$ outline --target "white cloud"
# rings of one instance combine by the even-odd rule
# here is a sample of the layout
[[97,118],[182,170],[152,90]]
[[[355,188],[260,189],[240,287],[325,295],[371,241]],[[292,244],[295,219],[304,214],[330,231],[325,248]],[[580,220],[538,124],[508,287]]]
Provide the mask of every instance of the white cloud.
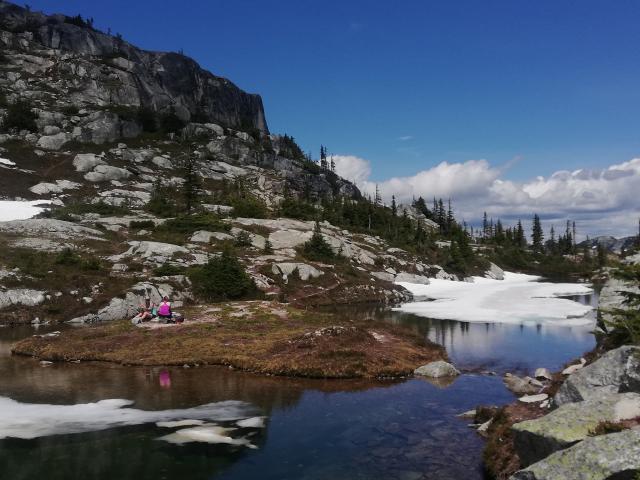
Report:
[[403,141],[403,142],[406,141],[412,140],[414,137],[410,135],[404,135],[406,136],[402,136],[398,137],[398,140]]
[[332,157],[335,164],[336,173],[347,180],[353,181],[356,185],[360,185],[368,179],[371,174],[371,169],[370,162],[357,156],[345,155],[334,155]]
[[[558,171],[547,177],[538,177],[520,183],[504,178],[505,168],[495,167],[485,160],[471,160],[461,163],[444,162],[408,177],[394,177],[377,183],[381,195],[388,201],[394,194],[399,201],[407,202],[422,195],[428,201],[434,197],[446,199],[451,198],[458,218],[463,218],[469,222],[476,223],[481,219],[484,211],[494,218],[502,218],[505,223],[512,223],[517,217],[527,221],[534,213],[538,213],[547,227],[562,228],[567,219],[575,220],[582,235],[631,235],[636,233],[640,207],[638,196],[640,189],[640,158],[596,170]],[[344,177],[353,179],[365,193],[374,194],[376,183],[369,180],[371,166],[367,160],[352,156],[339,156],[343,159],[343,169],[351,174]]]

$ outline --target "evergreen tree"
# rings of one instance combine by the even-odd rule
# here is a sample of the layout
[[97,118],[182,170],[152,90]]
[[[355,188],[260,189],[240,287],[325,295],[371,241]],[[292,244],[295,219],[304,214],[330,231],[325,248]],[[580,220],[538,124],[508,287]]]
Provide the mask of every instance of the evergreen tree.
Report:
[[533,252],[538,254],[543,252],[543,243],[544,235],[539,216],[536,214],[534,214],[532,228],[532,244]]
[[380,194],[378,185],[376,183],[375,200],[375,205],[378,206],[382,205],[382,199]]
[[193,209],[197,204],[200,192],[200,184],[198,176],[197,168],[195,159],[192,157],[187,157],[183,162],[182,168],[183,172],[183,183],[181,189],[182,196],[186,213],[190,214]]
[[395,217],[397,216],[397,207],[396,202],[395,195],[392,195],[391,210],[392,216]]
[[515,243],[517,247],[523,248],[525,247],[527,243],[522,225],[520,218],[517,223],[517,225],[515,233]]

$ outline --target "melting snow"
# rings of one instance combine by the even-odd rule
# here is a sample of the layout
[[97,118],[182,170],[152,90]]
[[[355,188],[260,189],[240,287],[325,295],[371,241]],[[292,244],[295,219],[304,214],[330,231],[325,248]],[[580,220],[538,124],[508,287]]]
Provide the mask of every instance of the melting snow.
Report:
[[8,166],[15,166],[16,164],[16,163],[8,159],[4,158],[0,158],[0,164]]
[[44,211],[43,205],[49,203],[41,200],[33,201],[10,201],[0,200],[0,221],[22,220],[29,219],[39,214]]
[[196,442],[214,444],[224,444],[240,446],[245,446],[249,448],[258,448],[245,438],[234,438],[228,435],[228,433],[235,430],[234,428],[226,428],[211,424],[205,424],[205,425],[189,428],[182,429],[168,435],[159,438],[170,443],[181,445],[187,443]]
[[474,277],[474,282],[458,282],[449,280],[431,279],[428,285],[397,282],[418,297],[425,297],[433,300],[408,303],[395,309],[429,318],[456,320],[470,322],[505,323],[527,323],[563,325],[585,325],[593,323],[593,318],[587,315],[594,309],[574,301],[556,297],[575,295],[586,295],[594,292],[590,286],[580,284],[540,282],[540,277],[506,272],[504,280],[496,280],[478,277]]
[[158,422],[169,422],[180,419],[174,426],[185,426],[184,420],[236,421],[254,416],[257,412],[256,408],[247,403],[239,401],[227,401],[208,404],[192,408],[155,411],[148,411],[130,408],[132,401],[119,399],[109,399],[93,403],[70,405],[31,404],[18,402],[7,397],[0,397],[0,439],[9,438],[32,439],[51,435],[80,433],[103,430],[116,427]]
[[265,424],[265,417],[254,417],[237,421],[236,425],[242,428],[264,428]]

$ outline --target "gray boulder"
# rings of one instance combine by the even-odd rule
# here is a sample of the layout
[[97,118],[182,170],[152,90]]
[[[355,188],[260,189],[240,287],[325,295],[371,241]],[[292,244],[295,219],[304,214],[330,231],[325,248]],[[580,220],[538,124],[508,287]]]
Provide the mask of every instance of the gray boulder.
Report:
[[97,155],[90,153],[85,154],[80,154],[76,155],[73,161],[73,165],[77,172],[88,172],[92,170],[99,165],[107,165],[103,158]]
[[55,135],[46,135],[39,138],[36,145],[39,148],[46,150],[60,150],[65,144],[71,140],[71,136],[66,133],[62,132]]
[[554,452],[568,447],[584,439],[602,422],[616,422],[633,418],[640,416],[640,395],[635,393],[604,394],[600,398],[566,404],[543,417],[514,424],[512,428],[514,433],[514,445],[523,464],[529,465],[542,459]]
[[548,457],[514,474],[509,480],[634,480],[640,468],[640,430],[626,430],[621,432],[587,438],[583,441],[569,448],[554,453]]
[[537,380],[527,376],[523,378],[507,373],[504,377],[503,380],[508,389],[517,395],[527,395],[539,393],[543,385],[542,383]]
[[303,263],[288,263],[273,263],[272,270],[274,274],[281,274],[283,278],[287,278],[297,271],[298,275],[301,280],[306,281],[310,278],[316,278],[324,274],[322,271],[310,265]]
[[31,289],[12,289],[4,291],[0,291],[0,310],[14,305],[35,306],[44,302],[45,300],[44,292]]
[[437,361],[421,366],[414,370],[414,375],[427,377],[432,378],[451,377],[459,375],[460,373],[453,365],[447,362],[440,360],[442,361]]
[[395,282],[403,282],[428,285],[429,283],[429,278],[423,275],[409,273],[407,272],[399,272],[395,277]]
[[120,168],[107,165],[97,165],[94,170],[85,174],[84,177],[87,180],[93,182],[99,182],[117,180],[125,179],[131,177],[131,172],[125,169]]
[[485,277],[488,278],[498,280],[504,280],[504,271],[499,267],[493,263],[490,263],[490,267],[485,273]]
[[572,402],[577,402],[594,398],[604,393],[613,393],[629,391],[640,392],[640,385],[638,368],[640,353],[640,347],[630,346],[623,346],[604,354],[600,359],[570,375],[561,386],[554,398],[554,405],[559,406]]

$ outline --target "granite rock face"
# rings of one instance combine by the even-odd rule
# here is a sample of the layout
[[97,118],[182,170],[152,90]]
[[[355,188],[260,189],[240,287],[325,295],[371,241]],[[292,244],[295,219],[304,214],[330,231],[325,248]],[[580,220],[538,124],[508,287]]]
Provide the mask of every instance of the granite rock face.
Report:
[[596,361],[570,375],[561,386],[554,398],[554,405],[559,406],[573,402],[578,402],[598,397],[603,394],[633,391],[640,394],[640,347],[624,346],[608,352]]
[[524,465],[529,465],[542,459],[554,452],[568,447],[588,437],[590,433],[602,422],[616,422],[630,419],[640,416],[640,394],[632,393],[616,393],[603,395],[586,401],[566,404],[546,415],[540,418],[517,423],[513,427],[515,448]]
[[622,432],[588,438],[572,447],[554,453],[548,457],[514,474],[509,480],[608,480],[612,479],[621,480],[634,480],[640,469],[640,430],[626,430]]
[[[88,24],[82,25],[63,15],[47,15],[29,10],[8,2],[0,1],[0,45],[5,54],[21,56],[17,61],[30,69],[30,73],[51,76],[51,86],[56,87],[69,78],[73,88],[59,93],[66,93],[73,104],[115,105],[133,107],[144,106],[158,112],[167,112],[173,109],[176,115],[186,121],[197,118],[235,128],[254,129],[268,133],[261,96],[246,93],[227,79],[216,76],[200,67],[194,60],[180,53],[146,51],[129,44],[121,38],[95,30]],[[106,141],[114,136],[135,136],[136,126],[113,121],[103,116],[94,120],[100,124],[86,130],[100,133]],[[46,140],[47,148],[57,147],[63,140]]]

